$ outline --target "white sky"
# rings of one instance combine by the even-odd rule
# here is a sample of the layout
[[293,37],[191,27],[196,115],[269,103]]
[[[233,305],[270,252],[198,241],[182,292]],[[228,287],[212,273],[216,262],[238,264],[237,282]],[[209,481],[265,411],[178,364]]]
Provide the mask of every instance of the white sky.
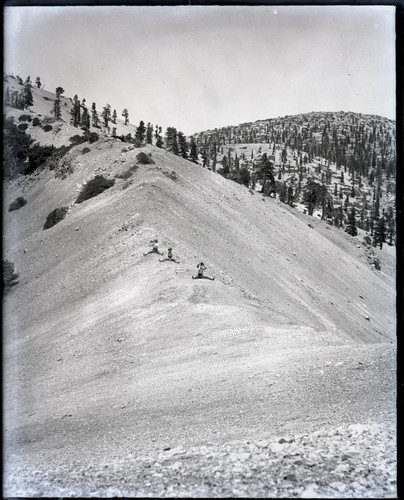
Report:
[[227,6],[125,7],[74,7],[8,7],[4,9],[4,69],[6,73],[19,74],[24,80],[29,74],[33,82],[38,75],[46,89],[53,92],[57,86],[63,86],[66,97],[86,98],[88,106],[95,101],[100,112],[107,102],[120,114],[125,106],[129,111],[130,122],[136,124],[141,120],[166,127],[173,126],[187,135],[207,129],[263,119],[312,111],[350,111],[381,115],[395,120],[396,103],[395,90],[395,8],[390,6],[280,7]]

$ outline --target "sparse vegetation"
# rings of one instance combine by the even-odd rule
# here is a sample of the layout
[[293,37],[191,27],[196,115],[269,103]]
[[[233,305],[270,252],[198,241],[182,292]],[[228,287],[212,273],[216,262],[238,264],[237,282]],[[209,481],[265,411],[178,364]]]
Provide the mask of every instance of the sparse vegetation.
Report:
[[139,164],[153,164],[155,163],[153,159],[147,154],[143,152],[139,152],[136,157]]
[[32,120],[31,116],[26,114],[24,114],[19,116],[18,120],[22,122],[31,122]]
[[161,172],[166,176],[173,180],[173,181],[177,181],[178,179],[178,177],[175,171],[170,171],[172,172],[166,171]]
[[43,231],[44,230],[48,229],[54,226],[62,220],[64,219],[67,213],[68,209],[68,207],[60,207],[62,208],[57,208],[50,213],[47,217],[46,221],[43,227]]
[[72,144],[73,145],[78,145],[83,143],[87,141],[87,139],[86,135],[80,136],[82,135],[75,135],[71,137],[70,136],[69,140]]
[[95,132],[91,132],[89,136],[88,140],[90,143],[91,144],[99,140],[99,135]]
[[97,175],[96,177],[85,184],[82,189],[77,199],[76,198],[76,203],[81,203],[93,197],[97,196],[114,185],[115,181],[114,179],[106,179],[101,175]]
[[3,287],[4,291],[6,291],[10,288],[18,283],[18,279],[19,275],[15,271],[15,267],[13,263],[7,260],[3,260]]
[[45,163],[53,154],[55,150],[54,146],[42,146],[38,144],[34,144],[28,153],[28,157],[29,165],[25,167],[24,174],[28,174],[32,173]]
[[18,210],[26,204],[27,202],[24,197],[17,197],[9,206],[8,211],[10,212]]
[[30,148],[31,148],[33,141],[27,134],[16,126],[13,118],[5,118],[3,126],[3,176],[6,178],[12,178],[21,173],[23,173]]
[[74,168],[69,160],[57,161],[56,159],[56,164],[51,166],[54,167],[49,169],[54,169],[56,170],[55,174],[55,178],[65,179],[66,177],[74,172]]

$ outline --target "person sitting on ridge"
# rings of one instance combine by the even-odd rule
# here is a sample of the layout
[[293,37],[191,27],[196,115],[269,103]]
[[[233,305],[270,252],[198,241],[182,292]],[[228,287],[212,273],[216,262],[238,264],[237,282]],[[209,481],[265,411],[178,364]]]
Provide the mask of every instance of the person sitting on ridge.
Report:
[[177,261],[173,258],[172,249],[173,248],[168,248],[168,253],[167,258],[158,260],[161,262],[167,261],[171,261],[177,263],[179,263],[179,261]]
[[163,252],[159,252],[158,247],[158,239],[156,239],[150,241],[150,246],[151,244],[152,248],[149,252],[142,254],[145,256],[151,253],[159,253],[157,254],[162,255],[165,253]]
[[192,276],[193,279],[206,279],[213,280],[216,278],[211,278],[203,275],[204,270],[206,270],[206,267],[203,262],[202,262],[197,265],[197,267],[198,271],[197,276]]

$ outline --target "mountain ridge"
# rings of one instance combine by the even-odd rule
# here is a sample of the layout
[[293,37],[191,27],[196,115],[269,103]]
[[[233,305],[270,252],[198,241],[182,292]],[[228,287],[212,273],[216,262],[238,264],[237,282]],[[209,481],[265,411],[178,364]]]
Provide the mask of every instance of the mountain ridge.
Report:
[[[15,263],[19,281],[4,297],[4,386],[6,475],[12,476],[16,465],[41,471],[75,461],[103,464],[132,452],[140,456],[172,446],[238,439],[261,439],[279,432],[311,431],[343,422],[372,421],[382,423],[395,412],[393,382],[395,335],[394,253],[389,245],[370,249],[381,261],[381,270],[370,267],[363,231],[356,238],[323,221],[151,144],[140,147],[101,134],[97,141],[71,145],[55,166],[46,164],[29,175],[20,175],[4,182],[4,257]],[[98,174],[116,182],[108,190],[79,204],[76,200],[84,185]],[[164,257],[153,254],[144,256],[152,239],[157,239],[164,254],[170,246],[178,263],[158,261]],[[61,207],[69,207],[64,219],[48,229],[42,229],[49,212]],[[206,275],[216,277],[214,281],[192,279],[201,260],[207,265]],[[17,197],[25,197],[26,204],[11,212],[6,210]],[[140,151],[152,162],[144,165],[139,159]],[[365,377],[356,369],[361,362],[366,368]],[[63,176],[59,175],[62,164],[70,165]],[[37,487],[40,492],[43,473],[39,473]]]

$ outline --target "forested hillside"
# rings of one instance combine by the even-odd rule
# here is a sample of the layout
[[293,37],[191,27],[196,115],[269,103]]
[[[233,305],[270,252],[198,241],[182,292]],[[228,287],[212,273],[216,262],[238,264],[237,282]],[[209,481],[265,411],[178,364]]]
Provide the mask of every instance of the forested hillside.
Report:
[[137,126],[130,123],[128,112],[126,108],[119,113],[108,104],[102,107],[94,103],[88,107],[85,99],[63,97],[64,89],[58,86],[54,93],[45,91],[39,77],[32,83],[30,77],[25,80],[8,74],[5,78],[5,101],[7,116],[5,122],[4,177],[12,177],[20,173],[29,174],[45,166],[55,166],[73,145],[86,142],[91,144],[101,137],[110,137],[139,146],[151,144],[220,174],[253,190],[275,198],[301,211],[322,219],[354,236],[358,236],[358,230],[366,233],[368,243],[382,248],[383,244],[394,245],[396,236],[395,194],[396,156],[395,122],[384,117],[346,112],[318,112],[265,120],[201,132],[188,138],[174,127],[169,127],[164,131],[161,126],[140,120]]
[[358,227],[367,232],[375,245],[395,244],[395,176],[396,172],[395,131],[395,122],[384,117],[340,111],[336,113],[328,112],[318,112],[265,120],[201,132],[194,135],[204,166],[253,189],[258,189],[308,213],[320,217],[356,236]]

